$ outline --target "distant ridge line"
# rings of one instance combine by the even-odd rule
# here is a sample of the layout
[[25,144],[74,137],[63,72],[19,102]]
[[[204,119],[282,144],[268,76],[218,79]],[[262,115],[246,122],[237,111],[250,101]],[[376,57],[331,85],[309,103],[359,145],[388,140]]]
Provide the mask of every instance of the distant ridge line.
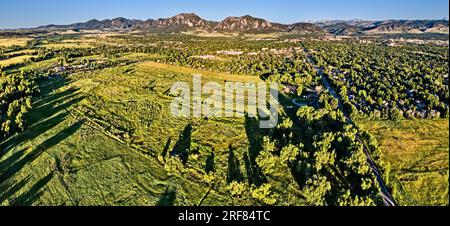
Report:
[[182,13],[172,17],[146,20],[130,19],[120,17],[112,19],[101,20],[93,19],[83,23],[77,23],[66,25],[54,25],[54,24],[32,28],[34,30],[59,30],[63,29],[82,30],[114,30],[118,31],[133,30],[140,30],[158,32],[180,32],[187,31],[210,32],[215,32],[264,33],[283,32],[294,33],[324,34],[343,35],[350,35],[368,33],[448,33],[449,29],[449,21],[444,19],[440,20],[394,20],[372,21],[356,19],[347,21],[343,20],[334,20],[314,22],[302,22],[291,24],[285,24],[277,23],[247,15],[239,17],[227,17],[223,20],[219,22],[206,20],[202,18],[194,13]]

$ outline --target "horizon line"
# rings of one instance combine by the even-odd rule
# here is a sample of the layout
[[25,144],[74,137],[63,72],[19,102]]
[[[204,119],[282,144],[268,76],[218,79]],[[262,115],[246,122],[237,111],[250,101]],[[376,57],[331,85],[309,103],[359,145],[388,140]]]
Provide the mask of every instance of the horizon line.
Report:
[[155,18],[133,18],[121,16],[104,18],[94,18],[82,21],[82,19],[73,22],[63,23],[54,23],[38,25],[31,27],[0,28],[0,30],[13,30],[34,29],[43,26],[52,26],[50,25],[61,26],[70,25],[80,23],[85,23],[89,21],[95,20],[99,21],[112,20],[122,18],[129,20],[138,20],[143,21],[152,20],[167,19],[178,15],[185,14],[194,14],[207,21],[220,22],[230,17],[239,17],[250,16],[254,18],[262,19],[272,23],[287,25],[291,25],[297,23],[317,23],[329,21],[365,21],[372,22],[387,21],[391,20],[396,21],[412,21],[419,20],[417,21],[438,20],[450,20],[446,17],[440,18],[431,18],[423,19],[425,18],[403,19],[388,18],[378,19],[366,19],[358,18],[346,19],[332,18],[332,19],[300,20],[296,22],[279,22],[248,14],[237,16],[233,15],[227,16],[220,20],[213,20],[205,18],[199,15],[199,13],[193,12],[182,12],[174,15],[170,16]]

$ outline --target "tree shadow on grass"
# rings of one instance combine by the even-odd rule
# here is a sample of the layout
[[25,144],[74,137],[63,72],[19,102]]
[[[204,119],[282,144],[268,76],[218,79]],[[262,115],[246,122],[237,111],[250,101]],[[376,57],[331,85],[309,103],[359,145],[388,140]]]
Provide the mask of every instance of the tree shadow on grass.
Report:
[[[54,115],[59,112],[64,110],[77,103],[84,99],[84,97],[80,97],[78,93],[73,93],[77,91],[77,89],[76,89],[71,89],[66,91],[71,93],[69,94],[68,94],[55,100],[45,104],[41,104],[40,106],[34,108],[36,113],[37,112],[42,113],[39,115],[35,114],[42,117],[30,118],[32,123],[36,123],[43,120],[41,119],[44,118],[48,118]],[[31,116],[33,116],[32,113]]]
[[61,92],[55,93],[42,93],[40,99],[36,99],[33,104],[33,108],[38,109],[46,108],[48,109],[57,104],[62,102],[67,99],[71,99],[69,97],[78,91],[80,89],[74,88],[70,88],[66,90]]
[[174,205],[176,198],[176,190],[172,188],[167,187],[165,191],[160,198],[156,206],[174,206]]
[[259,186],[267,182],[266,177],[262,173],[256,162],[256,159],[262,149],[262,142],[263,134],[259,134],[264,131],[259,131],[259,122],[257,119],[249,117],[246,113],[245,118],[245,125],[246,133],[249,144],[248,153],[244,153],[244,161],[248,180],[249,184],[253,184]]
[[207,173],[214,172],[215,170],[215,155],[213,151],[207,158],[206,161],[205,168],[205,172]]
[[230,183],[234,181],[241,182],[244,180],[244,177],[241,171],[240,166],[240,162],[238,158],[236,157],[233,149],[231,145],[230,144],[229,149],[228,163],[227,178],[227,183]]
[[164,148],[161,154],[163,158],[166,158],[167,155],[172,141],[172,137],[169,137],[169,138],[166,143]]
[[29,181],[31,177],[32,176],[29,176],[19,181],[14,181],[10,179],[0,184],[0,204],[1,204],[7,200],[14,194],[24,187]]
[[32,140],[40,135],[45,132],[48,131],[60,123],[65,120],[68,115],[68,113],[67,112],[63,112],[53,117],[47,119],[37,124],[30,127],[25,131],[11,138],[5,142],[1,144],[0,145],[0,155],[4,155],[5,154],[13,148],[13,147],[29,140]]
[[[33,107],[27,115],[27,121],[28,127],[25,131],[4,139],[0,143],[0,157],[10,152],[14,151],[14,147],[27,141],[32,140],[55,127],[66,119],[68,115],[66,109],[84,99],[77,94],[78,89],[70,88],[61,92],[53,92],[69,84],[67,80],[63,78],[56,78],[58,79],[44,80],[39,81],[40,89],[39,97],[33,97]],[[0,193],[0,203],[10,199],[11,195],[12,196],[29,183],[30,177],[18,181],[14,181],[13,176],[26,166],[37,158],[48,149],[54,146],[74,133],[80,128],[82,122],[78,122],[67,128],[45,141],[34,149],[25,148],[13,153],[7,158],[0,162],[0,186],[3,190]],[[30,205],[41,196],[40,190],[47,182],[51,180],[53,173],[45,177],[33,186],[30,190],[11,202],[12,205]]]
[[172,155],[170,156],[178,156],[182,160],[183,164],[186,164],[189,156],[189,152],[191,147],[191,137],[193,128],[191,123],[189,123],[180,135],[178,140],[170,154]]
[[14,206],[29,206],[31,205],[43,195],[43,191],[42,190],[53,177],[54,172],[52,172],[48,174],[48,175],[41,179],[35,184],[26,192],[22,194],[12,201],[11,205]]
[[[14,157],[17,158],[15,162],[11,164],[4,170],[0,176],[0,183],[2,183],[10,178],[22,169],[28,164],[32,162],[42,154],[42,153],[55,146],[62,141],[74,134],[77,130],[81,128],[83,121],[79,121],[61,131],[55,135],[45,141],[28,153],[25,151],[23,151],[21,156],[18,155]],[[11,162],[15,159],[6,159]],[[5,165],[3,162],[0,165]]]
[[48,104],[35,104],[28,114],[28,123],[30,126],[23,132],[9,138],[0,144],[0,157],[6,153],[13,147],[29,140],[32,140],[40,135],[54,127],[63,121],[69,114],[64,110],[81,101],[83,98],[74,93],[78,90],[74,89],[70,89],[65,91],[63,95],[57,95],[48,97],[45,101]]

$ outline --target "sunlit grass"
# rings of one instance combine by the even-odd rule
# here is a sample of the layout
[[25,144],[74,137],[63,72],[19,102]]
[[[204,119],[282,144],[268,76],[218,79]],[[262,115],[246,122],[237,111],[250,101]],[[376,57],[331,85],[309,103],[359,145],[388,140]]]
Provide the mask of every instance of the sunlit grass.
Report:
[[0,60],[0,66],[1,66],[5,67],[10,65],[13,64],[21,63],[27,60],[33,56],[27,55],[23,55],[21,56],[13,57],[8,59]]
[[25,46],[27,42],[28,41],[33,39],[30,38],[0,38],[0,47],[5,47],[17,45],[15,46]]
[[[8,166],[7,171],[8,180],[0,184],[7,192],[16,185],[18,189],[7,195],[0,194],[0,205],[160,205],[167,195],[167,191],[174,191],[176,197],[171,205],[196,205],[208,191],[209,187],[202,179],[206,160],[213,152],[217,181],[222,184],[210,192],[202,205],[252,205],[248,200],[242,200],[237,203],[229,196],[226,185],[229,151],[230,146],[236,150],[235,154],[241,163],[241,170],[245,172],[244,157],[249,145],[244,118],[229,118],[195,119],[174,117],[169,110],[169,105],[172,99],[167,93],[173,83],[179,81],[192,82],[192,73],[202,74],[204,82],[212,81],[221,82],[226,80],[248,81],[259,80],[252,77],[240,76],[196,70],[148,62],[139,64],[71,74],[65,78],[53,78],[41,83],[41,95],[35,98],[34,106],[29,116],[31,125],[24,133],[13,137],[0,144],[7,152],[0,157],[0,163]],[[193,126],[190,135],[192,148],[197,145],[210,149],[189,156],[188,165],[191,169],[196,169],[181,177],[169,177],[161,160],[164,149],[173,150],[189,124]],[[33,63],[31,67],[40,67],[54,63],[50,60],[39,64]],[[128,56],[132,58],[151,57],[137,54]]]
[[376,136],[383,152],[385,161],[390,163],[394,174],[401,184],[406,192],[408,197],[396,197],[400,204],[409,205],[448,205],[449,153],[449,120],[405,120],[398,123],[390,121],[366,121],[359,124],[364,128]]

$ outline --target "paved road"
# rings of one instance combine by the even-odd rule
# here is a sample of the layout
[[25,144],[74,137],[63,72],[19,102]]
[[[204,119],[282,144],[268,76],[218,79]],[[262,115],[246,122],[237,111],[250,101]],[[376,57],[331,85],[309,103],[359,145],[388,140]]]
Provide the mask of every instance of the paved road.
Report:
[[[323,84],[324,84],[326,88],[331,94],[334,98],[338,100],[338,107],[342,109],[343,109],[342,104],[341,106],[341,102],[339,98],[339,97],[334,90],[330,85],[327,79],[323,74],[323,69],[315,67],[316,70],[319,75],[321,76]],[[310,59],[311,63],[313,62]],[[347,118],[349,118],[348,116]]]
[[[367,161],[379,184],[381,189],[380,194],[383,199],[384,204],[387,206],[396,206],[395,202],[386,185],[377,167],[370,154],[369,150],[364,143],[360,137],[359,131],[355,138],[363,144],[363,149],[367,159]],[[327,79],[323,74],[323,69],[316,66],[315,65],[311,58],[311,55],[309,54],[307,49],[305,49],[305,53],[306,53],[309,61],[313,65],[317,72],[321,77],[324,84],[326,88],[331,94],[334,98],[338,100],[338,105],[344,114],[348,123],[354,125],[356,129],[356,127],[351,118],[347,115],[343,109],[339,96],[337,95],[335,91],[330,85]]]

